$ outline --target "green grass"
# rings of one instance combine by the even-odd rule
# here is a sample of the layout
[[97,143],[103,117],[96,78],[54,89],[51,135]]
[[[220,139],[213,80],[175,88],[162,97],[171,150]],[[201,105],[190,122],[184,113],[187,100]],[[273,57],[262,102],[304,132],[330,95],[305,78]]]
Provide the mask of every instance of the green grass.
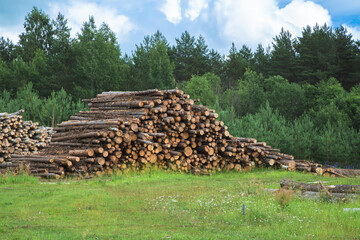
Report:
[[[286,204],[280,204],[273,194],[266,192],[263,188],[279,188],[279,181],[286,177],[297,181],[308,182],[320,180],[327,184],[360,184],[360,178],[350,179],[323,177],[302,173],[268,170],[258,170],[250,173],[218,173],[211,176],[201,176],[159,171],[148,172],[140,174],[134,173],[120,174],[88,180],[65,180],[57,182],[41,181],[29,176],[14,176],[0,177],[0,239],[175,239],[360,239],[360,212],[344,212],[343,208],[360,208],[360,201],[336,202],[305,200],[295,197]],[[241,212],[245,204],[245,215]]]

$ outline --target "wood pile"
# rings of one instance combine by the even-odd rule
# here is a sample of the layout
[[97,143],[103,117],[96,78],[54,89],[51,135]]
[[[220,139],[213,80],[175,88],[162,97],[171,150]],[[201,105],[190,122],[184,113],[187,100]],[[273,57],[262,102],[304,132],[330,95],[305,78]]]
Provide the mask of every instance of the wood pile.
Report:
[[300,171],[312,173],[319,175],[335,177],[353,177],[360,176],[360,169],[337,169],[339,168],[325,166],[321,164],[306,160],[282,160],[279,162],[283,164],[282,165],[281,167],[286,169],[290,171]]
[[318,199],[321,194],[328,196],[329,198],[341,200],[348,199],[358,199],[360,192],[360,185],[325,185],[320,181],[317,183],[303,183],[295,181],[286,178],[282,179],[280,183],[281,189],[299,191],[302,193],[302,197],[307,198],[313,198]]
[[13,155],[13,161],[17,164],[22,163],[30,165],[30,169],[37,175],[51,177],[62,177],[66,175],[79,175],[86,176],[111,172],[115,169],[123,170],[129,168],[140,170],[156,165],[161,168],[184,172],[191,172],[201,174],[222,170],[250,170],[256,166],[280,166],[287,165],[293,161],[293,156],[280,153],[278,149],[273,149],[264,142],[259,142],[251,138],[232,137],[222,121],[217,120],[218,114],[213,110],[201,105],[196,105],[195,101],[178,89],[161,91],[154,89],[145,91],[127,92],[105,92],[98,94],[96,98],[82,100],[87,103],[91,110],[78,112],[67,121],[61,123],[53,130],[57,131],[52,137],[50,145],[39,154],[32,155],[26,159],[20,155]]
[[325,190],[330,193],[349,193],[360,194],[360,185],[332,185],[324,186],[320,181],[319,184],[311,184],[294,181],[286,178],[281,180],[280,184],[281,188],[296,190],[317,192],[324,191],[326,191]]
[[24,110],[20,110],[16,112],[8,114],[9,113],[0,113],[0,164],[0,168],[3,168],[4,163],[10,161],[11,154],[28,154],[39,150],[49,143],[52,133],[52,128],[39,127],[38,123],[34,123],[31,121],[23,121],[20,114],[24,112]]

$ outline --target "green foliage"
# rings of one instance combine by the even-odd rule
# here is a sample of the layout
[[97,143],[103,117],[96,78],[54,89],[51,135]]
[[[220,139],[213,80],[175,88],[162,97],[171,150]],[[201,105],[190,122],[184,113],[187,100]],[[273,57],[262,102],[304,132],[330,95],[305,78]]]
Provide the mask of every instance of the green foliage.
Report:
[[25,21],[24,26],[25,32],[19,35],[20,41],[20,45],[22,48],[22,57],[25,62],[30,62],[33,58],[37,50],[40,49],[47,53],[49,52],[52,46],[53,40],[53,26],[50,17],[41,10],[35,7],[33,7],[32,11],[25,17]]
[[289,126],[287,130],[292,137],[291,141],[291,145],[289,147],[289,152],[293,154],[298,159],[311,159],[316,160],[314,152],[317,151],[316,146],[317,129],[315,127],[314,123],[308,115],[302,115],[301,117],[289,122],[288,124]]
[[294,41],[289,31],[286,31],[282,28],[279,36],[276,36],[272,44],[273,48],[271,55],[271,66],[270,73],[273,75],[279,74],[290,81],[295,81],[295,70],[294,72],[295,64],[295,55],[296,55],[294,47]]
[[218,111],[220,119],[229,127],[229,131],[235,136],[250,137],[256,138],[259,141],[264,141],[271,146],[277,148],[286,153],[293,154],[296,159],[301,159],[314,160],[318,162],[334,164],[337,163],[343,166],[353,166],[358,167],[360,163],[360,144],[359,131],[348,126],[346,122],[340,121],[327,122],[316,125],[316,121],[306,114],[294,120],[286,120],[278,111],[271,108],[268,103],[264,107],[260,108],[259,112],[238,119],[233,108],[231,108],[226,111]]
[[36,91],[33,88],[33,84],[30,82],[23,88],[17,91],[15,98],[10,98],[10,94],[9,94],[4,91],[2,98],[5,100],[1,100],[2,106],[1,105],[2,112],[15,112],[20,109],[24,109],[26,111],[21,115],[27,120],[40,121],[41,109],[43,102]]
[[219,84],[219,78],[213,74],[209,73],[206,74],[202,76],[193,76],[186,84],[184,89],[185,93],[189,94],[191,98],[196,99],[200,99],[201,104],[205,105],[210,106],[214,105],[216,100],[215,91]]
[[350,93],[345,96],[343,103],[344,101],[344,110],[350,118],[352,122],[352,126],[357,129],[359,130],[360,128],[360,84],[358,84],[351,89]]
[[12,41],[7,38],[6,40],[4,37],[0,36],[0,56],[1,62],[4,61],[4,63],[8,63],[12,61],[12,60],[16,58],[16,53],[15,46],[12,42]]
[[13,74],[11,70],[1,58],[0,59],[0,89],[7,89],[12,90],[10,89],[16,88],[16,82],[14,82]]
[[348,127],[341,122],[334,124],[327,122],[323,128],[319,130],[318,136],[316,139],[316,148],[318,151],[314,152],[314,159],[319,159],[323,162],[332,163],[336,162],[342,165],[348,166],[359,167],[360,159],[360,145],[359,132],[356,130]]
[[92,97],[99,92],[111,90],[120,90],[124,81],[123,76],[120,70],[123,63],[120,57],[121,55],[120,50],[117,44],[115,35],[104,22],[98,30],[96,26],[94,18],[90,17],[88,22],[85,22],[82,29],[81,34],[78,35],[79,41],[74,43],[75,59],[75,63],[73,67],[72,79],[74,88],[73,89],[78,91],[71,91],[72,95],[76,96],[76,98],[87,98]]
[[224,93],[222,98],[221,103],[224,108],[228,108],[231,106],[233,106],[238,116],[243,116],[249,113],[253,113],[257,112],[260,107],[264,104],[266,100],[265,97],[265,93],[263,87],[263,82],[264,80],[262,74],[259,74],[249,69],[247,69],[242,78],[238,81],[237,88],[233,88],[227,89]]
[[38,93],[33,89],[33,85],[31,82],[23,88],[18,91],[15,97],[12,97],[8,91],[4,90],[0,95],[0,112],[9,112],[9,113],[18,111],[20,109],[24,109],[25,111],[22,115],[25,120],[30,120],[38,122],[42,125],[47,126],[54,126],[62,121],[67,120],[76,112],[86,109],[82,102],[73,100],[71,95],[67,94],[63,89],[57,92],[52,92],[51,96],[47,98],[43,98],[39,97]]
[[330,122],[331,124],[335,124],[339,122],[340,122],[347,126],[351,126],[351,120],[347,114],[342,110],[339,109],[335,104],[336,103],[330,103],[330,104],[318,107],[315,111],[315,109],[310,109],[309,114],[313,120],[315,124],[315,125],[320,127],[324,125],[326,122]]
[[276,110],[273,110],[267,102],[266,105],[260,108],[259,112],[252,115],[248,115],[241,119],[240,120],[236,133],[240,133],[238,136],[250,137],[254,137],[260,141],[266,141],[269,145],[278,147],[284,152],[290,152],[291,147],[293,143],[293,139],[291,134],[289,134],[289,128],[288,123],[284,117]]
[[225,60],[224,67],[224,73],[225,77],[222,79],[223,83],[223,87],[228,89],[236,87],[237,83],[238,80],[242,77],[246,70],[250,65],[250,63],[245,59],[243,54],[239,51],[236,48],[234,43],[232,43],[232,46],[227,57],[229,57]]
[[266,94],[266,98],[269,102],[271,107],[277,109],[281,114],[289,119],[294,119],[299,116],[303,114],[306,109],[307,104],[306,103],[307,100],[305,96],[305,90],[298,84],[293,83],[289,83],[287,80],[280,76],[275,76],[265,79],[264,83]]
[[170,60],[168,53],[168,49],[166,45],[166,39],[157,37],[159,36],[155,34],[152,36],[147,36],[141,44],[137,46],[133,56],[130,68],[131,79],[128,83],[127,89],[132,90],[138,90],[155,88],[162,89],[170,89],[175,87],[175,80],[173,76],[173,71],[174,67]]
[[[24,32],[20,34],[20,42],[15,44],[0,35],[0,90],[0,111],[16,111],[21,108],[25,109],[24,118],[46,125],[55,125],[85,106],[77,100],[81,98],[90,98],[103,91],[143,90],[151,88],[168,89],[176,86],[184,90],[194,98],[200,98],[202,104],[214,106],[231,130],[233,135],[253,137],[257,137],[286,152],[295,154],[297,158],[307,158],[322,161],[356,163],[359,146],[360,112],[360,41],[354,41],[353,36],[342,26],[335,28],[325,25],[305,28],[300,37],[294,38],[284,29],[273,39],[272,48],[259,45],[254,51],[244,45],[238,49],[233,42],[226,56],[209,47],[202,35],[197,38],[184,31],[172,47],[160,31],[144,38],[131,55],[122,55],[115,35],[106,23],[96,27],[94,18],[90,17],[76,37],[72,38],[65,16],[59,13],[54,20],[35,6],[25,17]],[[340,141],[335,147],[336,141]]]
[[41,122],[47,126],[55,126],[60,122],[70,119],[68,118],[81,110],[84,110],[84,104],[80,100],[76,101],[73,100],[71,95],[67,94],[64,89],[59,90],[61,91],[55,92],[53,91],[49,97],[45,101],[41,108],[40,122]]
[[267,52],[260,43],[256,49],[253,56],[253,68],[257,73],[261,73],[265,76],[267,77],[269,75],[270,67],[269,68],[270,62],[270,58],[269,49],[268,47]]

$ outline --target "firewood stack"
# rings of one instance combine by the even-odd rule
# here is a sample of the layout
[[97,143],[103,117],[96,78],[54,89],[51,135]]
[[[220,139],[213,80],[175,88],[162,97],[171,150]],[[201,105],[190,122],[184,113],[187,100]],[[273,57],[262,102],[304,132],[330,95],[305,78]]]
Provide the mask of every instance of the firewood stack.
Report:
[[38,123],[34,123],[31,121],[23,121],[21,114],[25,110],[20,110],[12,114],[5,113],[0,113],[0,164],[10,161],[11,154],[28,154],[31,152],[35,152],[39,150],[49,143],[50,143],[50,139],[53,132],[52,128],[38,127]]
[[285,165],[292,161],[292,156],[280,153],[278,149],[273,149],[265,143],[249,138],[232,137],[222,121],[217,120],[218,115],[215,111],[201,105],[194,105],[195,101],[178,89],[161,91],[154,89],[145,91],[129,92],[106,92],[98,94],[96,98],[82,100],[87,103],[91,110],[78,112],[67,121],[61,123],[53,130],[57,131],[52,137],[50,145],[39,154],[33,155],[26,160],[23,156],[17,155],[13,156],[13,161],[30,164],[32,170],[36,175],[60,177],[67,175],[81,175],[86,176],[108,172],[118,169],[123,170],[129,168],[141,170],[154,165],[161,168],[184,172],[191,172],[203,174],[224,169],[229,170],[249,170],[259,165],[270,166],[280,166]]

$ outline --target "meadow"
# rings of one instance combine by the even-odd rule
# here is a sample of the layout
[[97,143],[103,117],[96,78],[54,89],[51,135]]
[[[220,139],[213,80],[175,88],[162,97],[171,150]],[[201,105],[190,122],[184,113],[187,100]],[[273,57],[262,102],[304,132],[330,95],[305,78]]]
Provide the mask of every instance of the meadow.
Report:
[[259,169],[251,172],[241,173],[231,172],[217,173],[210,176],[200,176],[155,170],[139,173],[132,172],[116,174],[89,179],[66,179],[59,181],[42,180],[26,175],[14,176],[10,173],[0,177],[0,239],[360,239],[360,212],[344,211],[344,208],[360,208],[360,200],[332,201],[323,196],[320,200],[308,200],[289,192],[282,195],[278,193],[269,193],[265,188],[280,188],[279,182],[284,178],[305,182],[313,182],[321,180],[324,184],[360,184],[360,178],[335,178],[315,176],[311,174],[278,170]]

